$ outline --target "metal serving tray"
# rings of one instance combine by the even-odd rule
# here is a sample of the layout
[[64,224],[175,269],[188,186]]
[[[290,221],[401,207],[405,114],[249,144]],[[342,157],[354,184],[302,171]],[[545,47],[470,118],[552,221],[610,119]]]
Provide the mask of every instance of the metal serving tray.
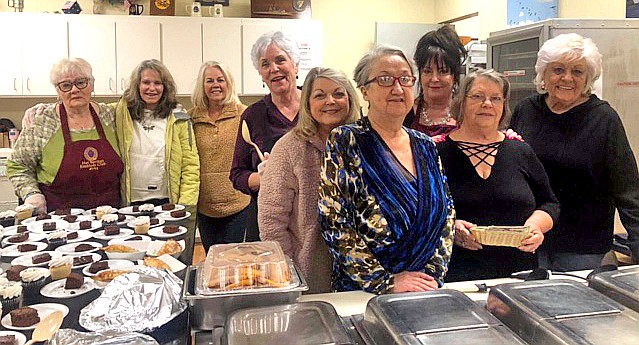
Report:
[[199,295],[195,293],[195,277],[198,267],[196,266],[188,266],[183,287],[182,296],[189,304],[191,314],[192,328],[196,330],[212,330],[217,327],[223,327],[227,317],[231,312],[241,309],[256,307],[295,303],[303,291],[308,291],[308,286],[305,280],[290,259],[287,259],[289,264],[292,280],[298,282],[287,289],[254,289],[243,292],[239,292],[235,291],[227,294],[205,295]]
[[633,268],[615,271],[602,272],[589,277],[589,286],[594,289],[620,303],[634,310],[639,312],[639,268]]
[[411,293],[377,296],[370,300],[367,306],[363,321],[357,327],[365,342],[370,345],[405,344],[463,344],[467,345],[482,344],[527,344],[506,327],[497,319],[461,292],[453,290],[439,290],[425,293]]
[[232,313],[227,320],[224,339],[223,343],[227,345],[270,345],[274,344],[317,345],[331,344],[340,345],[354,345],[350,338],[333,306],[328,303],[319,301],[255,308],[243,309]]
[[577,344],[581,345],[588,344],[628,344],[637,343],[639,336],[639,313],[629,309],[579,282],[568,280],[547,280],[497,285],[490,290],[487,302],[487,308],[505,324],[530,344],[558,345]]

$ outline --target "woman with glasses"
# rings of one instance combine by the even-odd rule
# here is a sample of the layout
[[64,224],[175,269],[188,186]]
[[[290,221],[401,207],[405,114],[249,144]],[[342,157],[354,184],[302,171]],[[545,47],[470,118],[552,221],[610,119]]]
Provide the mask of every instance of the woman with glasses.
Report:
[[338,127],[332,131],[328,138],[322,164],[319,200],[320,224],[323,236],[333,257],[332,287],[337,291],[360,290],[378,294],[395,292],[426,291],[442,286],[452,248],[454,211],[434,143],[425,134],[402,127],[404,119],[414,102],[413,87],[416,80],[412,63],[398,47],[378,46],[360,60],[354,72],[354,78],[369,106],[368,115],[355,123]]
[[116,207],[120,206],[120,176],[123,170],[123,164],[120,158],[114,126],[115,118],[113,108],[101,103],[91,102],[94,80],[91,66],[83,59],[74,58],[61,60],[53,66],[50,76],[51,82],[55,87],[60,101],[43,105],[42,110],[34,117],[34,125],[24,129],[16,143],[11,159],[7,164],[7,173],[19,197],[29,204],[33,205],[36,213],[40,214],[57,209],[75,207],[87,209],[103,205],[110,205]]
[[[545,232],[551,229],[558,216],[559,205],[550,186],[545,170],[529,145],[517,140],[509,140],[499,130],[508,124],[510,115],[508,100],[511,86],[504,76],[492,70],[479,70],[465,78],[452,106],[452,111],[460,125],[459,129],[450,133],[444,141],[437,145],[446,173],[451,194],[455,203],[457,218],[455,222],[455,242],[446,282],[507,277],[513,272],[537,267],[536,249],[542,244]],[[518,247],[482,246],[470,232],[470,227],[477,226],[529,226],[531,235],[522,241]]]

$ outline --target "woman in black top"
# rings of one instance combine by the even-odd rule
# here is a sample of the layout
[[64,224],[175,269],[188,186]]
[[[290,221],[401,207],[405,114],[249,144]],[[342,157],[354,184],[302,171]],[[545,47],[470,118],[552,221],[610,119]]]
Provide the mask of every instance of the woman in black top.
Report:
[[540,251],[540,264],[554,270],[574,270],[591,269],[599,266],[605,253],[611,249],[613,234],[615,207],[619,212],[621,221],[628,233],[633,256],[639,259],[639,177],[636,161],[618,114],[609,104],[592,93],[594,83],[602,73],[601,55],[592,40],[573,34],[563,34],[545,42],[538,54],[535,83],[539,93],[521,101],[515,109],[511,125],[532,147],[547,171],[551,185],[562,205],[562,213],[555,228]]
[[[502,75],[492,70],[479,70],[465,78],[459,93],[455,99],[452,110],[461,126],[437,146],[446,171],[457,214],[455,242],[446,281],[472,280],[505,277],[518,270],[531,269],[537,266],[535,251],[544,240],[544,233],[551,229],[559,211],[559,206],[550,186],[544,169],[532,150],[526,143],[508,139],[498,130],[508,123],[509,113],[508,109],[509,83]],[[528,225],[531,229],[531,236],[523,240],[518,248],[490,246],[482,246],[470,232],[469,228],[478,225],[485,226],[492,225],[513,226]]]

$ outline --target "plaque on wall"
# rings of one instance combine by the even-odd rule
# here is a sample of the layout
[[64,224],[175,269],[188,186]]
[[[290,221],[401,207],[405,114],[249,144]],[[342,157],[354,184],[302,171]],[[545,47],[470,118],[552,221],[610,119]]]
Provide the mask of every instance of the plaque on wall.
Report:
[[300,18],[311,19],[311,0],[251,0],[251,16],[254,18],[284,18],[288,19],[295,18]]
[[171,16],[175,15],[175,0],[150,0],[150,15]]

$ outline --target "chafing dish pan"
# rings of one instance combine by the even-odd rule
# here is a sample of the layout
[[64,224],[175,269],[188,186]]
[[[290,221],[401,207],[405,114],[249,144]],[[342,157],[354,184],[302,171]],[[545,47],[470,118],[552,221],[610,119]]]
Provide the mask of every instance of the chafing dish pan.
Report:
[[462,293],[454,290],[439,290],[425,293],[409,293],[377,296],[370,300],[365,312],[363,321],[357,326],[360,333],[367,344],[372,345],[403,344],[463,344],[467,345],[480,344],[526,344],[493,316]]
[[487,308],[505,324],[530,344],[581,344],[628,344],[637,343],[639,336],[639,313],[625,307],[619,303],[578,282],[570,280],[547,280],[497,285],[490,290],[487,302]]
[[224,326],[227,316],[232,312],[241,309],[246,308],[295,303],[300,296],[302,292],[308,290],[307,283],[292,262],[287,258],[290,269],[292,281],[289,288],[271,289],[267,288],[263,289],[253,289],[245,291],[237,291],[212,295],[199,295],[195,293],[195,277],[199,267],[195,266],[188,266],[182,293],[183,298],[188,302],[191,314],[192,328],[198,330],[211,330],[215,328]]
[[602,272],[589,277],[589,286],[620,303],[636,311],[639,311],[639,268],[633,268],[616,271]]
[[340,319],[333,306],[325,302],[304,302],[293,304],[244,309],[234,312],[228,317],[225,329],[224,343],[228,345],[270,345],[274,344],[289,345],[317,345],[324,344],[347,345],[353,344],[342,324]]

